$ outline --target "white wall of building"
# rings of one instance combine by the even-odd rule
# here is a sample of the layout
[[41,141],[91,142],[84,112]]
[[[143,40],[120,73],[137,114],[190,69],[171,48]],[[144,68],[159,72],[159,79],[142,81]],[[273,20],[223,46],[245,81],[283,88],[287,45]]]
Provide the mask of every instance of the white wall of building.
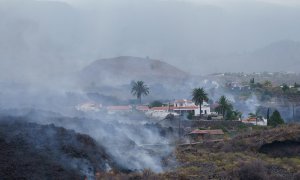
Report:
[[[202,113],[201,114],[205,115],[204,114],[210,115],[211,114],[210,107],[208,106],[202,106],[201,111],[202,109]],[[199,116],[200,115],[200,109],[198,108],[194,111],[194,115],[197,116]]]

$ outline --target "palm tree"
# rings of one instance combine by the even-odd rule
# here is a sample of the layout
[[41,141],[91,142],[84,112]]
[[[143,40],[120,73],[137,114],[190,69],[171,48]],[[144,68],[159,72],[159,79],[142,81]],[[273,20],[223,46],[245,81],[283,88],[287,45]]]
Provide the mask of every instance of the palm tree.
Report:
[[148,89],[147,85],[145,85],[143,81],[136,81],[138,82],[133,82],[132,85],[131,93],[135,96],[136,96],[139,101],[140,105],[141,103],[141,97],[144,95],[145,96],[149,94],[149,87]]
[[204,89],[202,88],[195,88],[194,90],[193,88],[192,95],[192,100],[196,103],[194,104],[199,105],[200,111],[200,119],[201,117],[201,113],[202,115],[201,111],[202,111],[201,107],[204,101],[208,101],[208,96]]
[[223,95],[224,96],[221,96],[218,102],[219,105],[218,106],[216,109],[217,112],[222,114],[224,120],[226,111],[232,110],[233,108],[233,107],[229,100]]

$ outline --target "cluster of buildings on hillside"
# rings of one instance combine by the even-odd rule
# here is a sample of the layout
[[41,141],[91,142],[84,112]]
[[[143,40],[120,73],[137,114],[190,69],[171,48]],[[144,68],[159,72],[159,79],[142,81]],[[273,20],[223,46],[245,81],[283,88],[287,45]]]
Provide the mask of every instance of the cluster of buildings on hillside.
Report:
[[[105,107],[100,104],[95,103],[91,102],[84,103],[76,106],[76,110],[86,112],[98,112],[102,110],[105,110],[108,114],[121,113],[125,113],[130,112],[134,110],[142,111],[148,114],[149,115],[162,114],[167,113],[167,114],[171,113],[175,115],[181,115],[187,113],[191,113],[195,116],[199,116],[200,114],[200,109],[198,105],[197,105],[192,101],[184,99],[180,100],[176,100],[168,105],[160,107],[155,107],[149,108],[151,107],[143,105],[133,106],[129,105],[123,106],[107,106]],[[201,114],[208,115],[212,114],[211,113],[211,109],[209,104],[205,102],[204,102],[202,106],[201,107]]]
[[[171,104],[167,106],[159,107],[154,107],[150,109],[151,110],[147,112],[146,115],[154,117],[161,119],[162,118],[166,115],[170,113],[176,116],[178,115],[182,115],[190,113],[191,114],[194,116],[199,116],[200,114],[200,109],[199,105],[194,105],[196,104],[192,101],[186,99],[182,99],[180,100],[176,100]],[[201,114],[204,115],[208,115],[212,114],[210,105],[208,103],[204,102],[201,107]]]
[[226,87],[234,91],[250,91],[251,89],[250,85],[246,84],[243,84],[239,82],[234,81],[232,82],[226,83],[225,86]]
[[[77,105],[76,110],[88,113],[89,112],[98,112],[103,111],[109,114],[119,114],[130,113],[133,111],[139,111],[144,112],[146,116],[156,119],[161,120],[165,118],[170,114],[177,116],[189,114],[193,116],[200,116],[200,109],[199,105],[195,105],[193,101],[185,99],[180,100],[175,100],[174,102],[164,106],[158,107],[151,107],[144,105],[140,105],[134,106],[130,105],[120,106],[103,106],[100,104],[89,102]],[[266,119],[249,118],[241,121],[244,123],[264,126],[268,124]],[[208,103],[204,102],[201,107],[201,115],[207,116],[212,115],[217,115],[217,113],[211,111],[211,107]]]

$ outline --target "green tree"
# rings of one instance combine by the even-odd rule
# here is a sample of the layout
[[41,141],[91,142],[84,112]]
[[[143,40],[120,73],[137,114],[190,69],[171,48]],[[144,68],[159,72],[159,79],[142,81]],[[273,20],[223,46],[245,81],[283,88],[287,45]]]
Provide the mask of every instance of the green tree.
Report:
[[208,101],[208,96],[204,89],[202,88],[195,88],[194,90],[193,88],[192,95],[192,100],[196,103],[194,104],[199,105],[200,111],[200,119],[202,115],[201,110],[202,112],[202,105],[204,101]]
[[274,127],[281,124],[284,124],[284,120],[282,119],[280,114],[279,111],[275,110],[272,114],[269,120],[268,121],[268,126],[272,126]]
[[282,90],[285,92],[287,92],[289,90],[289,86],[287,84],[283,84],[282,86]]
[[267,112],[267,116],[266,117],[268,121],[270,118],[270,108],[268,108]]
[[145,85],[143,81],[139,81],[135,82],[136,81],[132,82],[132,87],[131,91],[132,95],[136,96],[140,104],[141,104],[142,100],[141,99],[143,95],[145,96],[149,94],[149,89],[146,84]]
[[163,103],[160,101],[156,100],[150,103],[150,107],[159,107],[163,106]]
[[228,110],[226,113],[226,119],[231,120],[237,120],[241,118],[242,117],[242,113],[236,110]]
[[194,113],[190,111],[189,110],[187,117],[187,119],[192,120],[194,115]]
[[221,114],[222,114],[224,120],[225,118],[226,112],[232,111],[233,107],[229,100],[226,98],[227,97],[223,95],[223,97],[222,95],[218,101],[218,105],[219,104],[216,108],[216,111]]
[[272,87],[272,82],[268,80],[267,80],[265,81],[264,81],[263,85],[266,87]]

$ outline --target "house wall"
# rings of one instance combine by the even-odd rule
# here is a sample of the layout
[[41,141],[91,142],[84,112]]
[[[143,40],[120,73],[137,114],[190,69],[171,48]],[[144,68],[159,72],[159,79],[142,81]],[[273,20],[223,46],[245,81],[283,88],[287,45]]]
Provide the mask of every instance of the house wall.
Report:
[[[211,114],[210,107],[204,106],[201,108],[202,112],[201,114],[205,114],[210,115]],[[198,108],[194,111],[194,115],[197,116],[201,115],[200,114],[200,109]]]
[[194,106],[196,105],[192,102],[187,101],[183,102],[176,102],[174,103],[174,107],[185,107]]

